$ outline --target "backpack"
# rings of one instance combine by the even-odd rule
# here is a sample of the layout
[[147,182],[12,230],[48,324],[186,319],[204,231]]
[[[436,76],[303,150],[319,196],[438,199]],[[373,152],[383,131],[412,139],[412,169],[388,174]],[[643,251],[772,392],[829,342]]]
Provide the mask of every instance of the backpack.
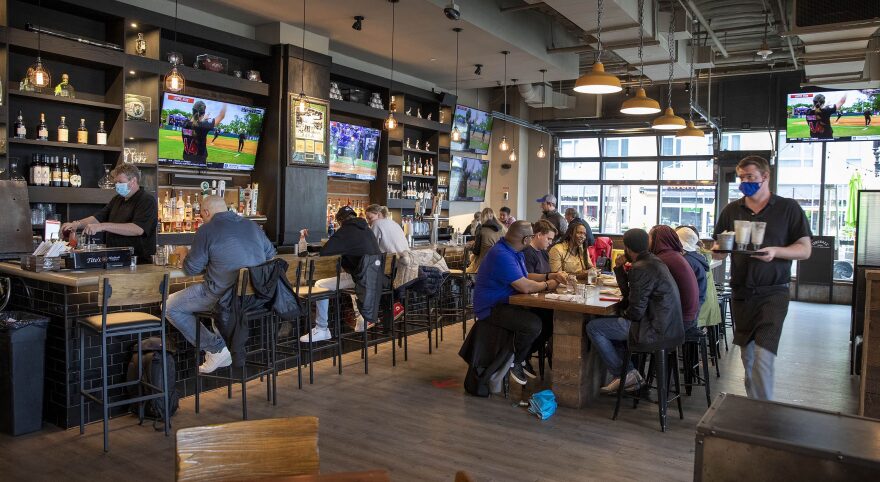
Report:
[[[153,337],[142,340],[141,345],[144,367],[140,381],[161,388],[162,367],[161,352],[161,343],[159,338]],[[175,350],[169,346],[166,350],[167,384],[169,392],[169,407],[170,417],[175,414],[179,406],[180,395],[176,387],[176,365],[173,355]],[[161,398],[144,401],[144,412],[145,418],[151,419],[155,429],[158,422],[164,421],[164,404]],[[137,343],[131,345],[131,358],[129,362],[125,381],[136,381],[138,370]],[[137,391],[138,384],[127,387],[128,396],[133,398],[138,396]],[[132,403],[129,408],[132,413],[138,414],[139,403]],[[157,392],[146,385],[142,385],[144,395]]]

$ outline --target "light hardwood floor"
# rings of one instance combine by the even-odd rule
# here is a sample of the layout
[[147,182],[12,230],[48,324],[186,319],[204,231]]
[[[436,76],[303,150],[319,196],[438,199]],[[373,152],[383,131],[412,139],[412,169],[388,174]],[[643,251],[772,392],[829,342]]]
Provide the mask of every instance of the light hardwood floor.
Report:
[[[461,344],[460,326],[446,327],[445,340],[433,355],[428,355],[424,335],[411,337],[410,360],[390,367],[390,346],[380,346],[379,354],[370,356],[370,374],[364,376],[362,362],[356,352],[344,356],[344,375],[338,376],[328,359],[317,367],[315,384],[298,391],[294,374],[280,376],[278,407],[265,403],[265,390],[255,382],[248,388],[251,418],[311,415],[320,418],[319,445],[322,473],[386,468],[396,481],[452,481],[456,470],[467,470],[478,480],[516,481],[645,480],[692,480],[695,426],[706,409],[702,388],[695,388],[692,396],[685,399],[685,420],[680,420],[671,412],[668,433],[659,432],[655,405],[642,404],[634,411],[626,404],[618,421],[610,420],[614,399],[604,398],[586,410],[560,409],[550,420],[540,421],[515,404],[522,392],[515,384],[510,400],[473,398],[464,394],[461,384],[466,366],[456,354]],[[139,426],[133,417],[113,419],[109,455],[101,452],[101,424],[88,425],[85,437],[75,429],[64,431],[48,426],[42,432],[14,438],[0,434],[0,480],[173,480],[174,436],[166,438],[148,426]],[[857,379],[848,375],[849,307],[792,303],[777,362],[777,400],[849,413],[856,412]],[[184,399],[174,420],[175,428],[239,420],[240,400],[220,389],[202,398],[202,414],[193,414],[193,398]],[[713,392],[744,393],[738,349],[732,347],[722,358],[722,378],[713,380]]]

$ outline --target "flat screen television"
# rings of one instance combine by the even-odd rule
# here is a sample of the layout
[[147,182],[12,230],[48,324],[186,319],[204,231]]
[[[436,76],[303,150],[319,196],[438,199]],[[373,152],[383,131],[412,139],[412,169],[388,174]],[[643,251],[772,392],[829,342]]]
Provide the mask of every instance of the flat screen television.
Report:
[[493,118],[489,113],[462,105],[457,105],[453,120],[453,128],[457,128],[461,135],[461,142],[451,142],[451,149],[457,151],[472,152],[478,154],[487,154],[489,149],[491,137]]
[[786,136],[787,142],[863,141],[868,140],[880,140],[880,89],[855,90],[794,93],[787,95],[787,115]]
[[484,201],[488,178],[489,162],[482,159],[452,155],[449,193],[450,201],[475,201],[480,202]]
[[197,97],[166,92],[163,97],[158,144],[158,164],[165,165],[245,171],[253,170],[260,137],[265,109],[256,107],[245,106]]
[[378,163],[377,161],[381,131],[377,129],[358,126],[336,121],[330,121],[330,149],[329,176],[370,181],[376,178]]

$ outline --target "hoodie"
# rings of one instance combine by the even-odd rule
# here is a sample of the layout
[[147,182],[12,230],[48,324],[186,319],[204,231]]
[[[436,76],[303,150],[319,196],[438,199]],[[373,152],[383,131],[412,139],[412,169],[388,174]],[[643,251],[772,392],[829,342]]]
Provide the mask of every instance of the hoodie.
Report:
[[686,329],[694,325],[700,310],[700,292],[695,273],[691,266],[682,254],[682,245],[678,236],[670,226],[660,225],[653,228],[650,233],[652,241],[651,252],[661,259],[668,268],[678,287],[681,303],[682,314]]
[[698,286],[700,307],[702,307],[706,299],[707,289],[707,273],[710,267],[709,263],[703,254],[696,252],[691,252],[685,251],[683,256],[695,274]]
[[483,259],[488,252],[504,235],[506,231],[496,219],[492,219],[482,224],[476,234],[472,251],[474,258],[472,262],[468,267],[468,273],[476,273]]
[[359,217],[353,217],[343,222],[341,226],[328,240],[319,252],[321,256],[341,255],[341,265],[344,271],[350,274],[356,271],[362,256],[367,255],[377,255],[381,253],[377,240],[366,221]]

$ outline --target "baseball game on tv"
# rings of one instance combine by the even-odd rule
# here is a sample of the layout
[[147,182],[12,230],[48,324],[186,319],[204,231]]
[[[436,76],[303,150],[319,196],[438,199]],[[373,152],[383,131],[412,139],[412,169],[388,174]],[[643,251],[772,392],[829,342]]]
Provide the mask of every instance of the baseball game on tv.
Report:
[[857,141],[880,140],[880,89],[794,93],[787,96],[787,117],[786,134],[787,142]]

